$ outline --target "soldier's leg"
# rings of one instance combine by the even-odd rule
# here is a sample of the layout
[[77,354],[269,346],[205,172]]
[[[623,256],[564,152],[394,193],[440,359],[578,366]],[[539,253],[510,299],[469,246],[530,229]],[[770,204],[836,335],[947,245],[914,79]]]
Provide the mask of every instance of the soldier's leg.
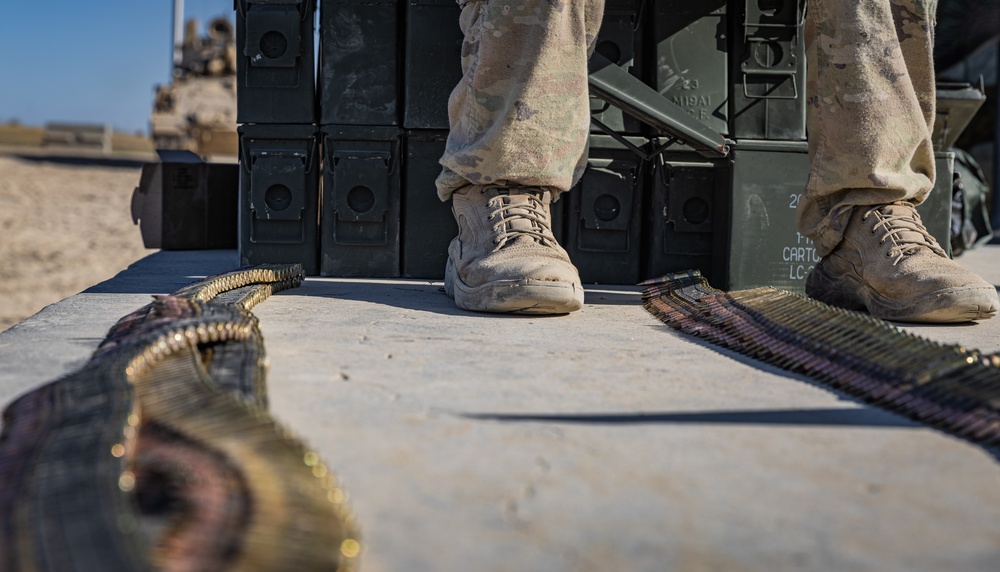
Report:
[[809,130],[810,173],[798,214],[800,231],[814,240],[822,260],[807,279],[807,293],[815,298],[852,309],[868,309],[873,315],[892,320],[944,322],[983,319],[996,315],[998,305],[996,288],[951,261],[922,224],[913,207],[923,201],[933,186],[935,171],[930,135],[934,116],[934,79],[932,59],[933,25],[936,0],[809,0],[806,36],[809,76],[807,113]]
[[465,37],[462,56],[463,77],[449,100],[450,132],[437,185],[440,199],[451,199],[460,234],[450,245],[445,287],[460,307],[473,310],[503,312],[564,313],[581,308],[584,294],[577,271],[551,233],[549,203],[577,182],[586,164],[589,121],[587,62],[603,15],[603,0],[462,0],[461,24]]

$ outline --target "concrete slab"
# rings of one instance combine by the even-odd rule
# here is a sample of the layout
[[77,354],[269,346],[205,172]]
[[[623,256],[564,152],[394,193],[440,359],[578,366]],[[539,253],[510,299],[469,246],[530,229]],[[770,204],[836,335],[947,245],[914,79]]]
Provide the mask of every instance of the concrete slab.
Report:
[[[349,491],[367,543],[364,570],[757,570],[995,570],[1000,556],[1000,464],[984,450],[892,414],[865,406],[795,376],[675,333],[641,310],[637,289],[591,289],[583,312],[556,318],[482,316],[456,310],[438,283],[394,280],[309,279],[300,289],[276,295],[257,308],[271,361],[269,391],[273,413],[320,452]],[[201,276],[235,267],[234,253],[156,253],[112,280],[46,309],[0,336],[0,399],[2,403],[79,365],[117,318],[146,303],[150,293],[168,292]],[[1000,318],[977,325],[910,328],[936,340],[1000,352]],[[1000,245],[967,253],[960,261],[1000,285]]]

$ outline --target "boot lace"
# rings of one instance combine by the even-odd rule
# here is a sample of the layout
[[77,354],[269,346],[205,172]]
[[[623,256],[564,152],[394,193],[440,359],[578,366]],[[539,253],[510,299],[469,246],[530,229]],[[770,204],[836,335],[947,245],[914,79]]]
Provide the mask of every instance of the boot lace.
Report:
[[[552,233],[548,214],[538,197],[532,192],[524,193],[530,200],[526,203],[510,203],[506,195],[501,195],[494,197],[488,202],[488,206],[492,209],[488,217],[488,221],[500,220],[492,226],[495,236],[493,240],[495,252],[501,249],[510,242],[522,237],[526,237],[545,246],[553,246],[557,244]],[[527,221],[527,225],[517,223],[521,221]]]
[[[867,210],[862,217],[863,221],[868,219],[873,213],[877,213],[877,221],[873,226],[871,231],[874,236],[880,229],[884,232],[878,244],[883,245],[888,241],[892,241],[892,245],[886,253],[887,257],[894,258],[893,266],[897,265],[905,256],[919,252],[921,249],[928,248],[940,256],[947,257],[945,252],[923,225],[919,215],[910,204],[893,203],[888,205],[880,205]],[[907,214],[900,214],[892,212],[887,207],[903,207]]]

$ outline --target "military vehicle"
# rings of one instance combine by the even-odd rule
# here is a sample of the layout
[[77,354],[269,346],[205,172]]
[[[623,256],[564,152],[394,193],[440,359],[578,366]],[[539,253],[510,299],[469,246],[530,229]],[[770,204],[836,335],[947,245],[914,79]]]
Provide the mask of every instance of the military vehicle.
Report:
[[200,34],[198,19],[188,19],[184,26],[183,39],[175,49],[172,84],[157,86],[151,122],[152,138],[157,149],[188,149],[206,158],[235,158],[238,152],[238,138],[236,130],[236,58],[233,23],[221,16],[210,21],[204,35]]

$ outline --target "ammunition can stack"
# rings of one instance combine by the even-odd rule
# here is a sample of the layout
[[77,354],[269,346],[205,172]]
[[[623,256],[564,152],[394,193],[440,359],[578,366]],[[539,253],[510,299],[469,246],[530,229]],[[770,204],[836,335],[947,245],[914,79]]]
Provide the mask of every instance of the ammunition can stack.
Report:
[[[553,205],[554,232],[578,268],[584,282],[633,284],[641,279],[642,222],[641,218],[646,168],[644,159],[604,132],[609,130],[641,150],[649,145],[641,122],[592,93],[590,100],[593,125],[587,167],[579,183]],[[644,61],[645,0],[608,0],[594,51],[640,80],[646,75]]]
[[[556,204],[565,203],[563,207],[567,217],[561,238],[561,242],[580,271],[582,280],[589,282],[634,284],[641,280],[642,210],[643,190],[646,176],[644,160],[607,135],[592,135],[590,143],[588,165],[580,181],[570,193],[564,195]],[[628,141],[638,146],[646,145],[646,139],[631,137]]]
[[[805,112],[804,0],[608,0],[595,50],[622,79],[609,82],[647,89],[642,102],[663,101],[662,113],[684,116],[681,130],[639,122],[621,101],[613,104],[592,93],[590,110],[594,119],[587,168],[579,185],[553,205],[553,230],[580,270],[584,282],[629,284],[668,273],[698,268],[716,287],[745,289],[765,285],[801,291],[806,274],[819,259],[810,241],[796,232],[795,213],[808,172]],[[236,0],[241,158],[240,249],[243,262],[301,262],[308,273],[328,276],[442,278],[448,244],[458,231],[448,206],[438,201],[434,183],[447,140],[449,95],[461,77],[462,34],[455,0]],[[938,158],[939,187],[920,208],[923,219],[942,244],[948,245],[952,156],[943,152]],[[319,63],[314,72],[313,13],[319,1]]]
[[[697,268],[719,289],[744,289],[768,285],[792,291],[802,291],[806,276],[819,259],[811,240],[797,232],[796,211],[808,175],[808,149],[805,116],[806,62],[804,48],[805,0],[712,0],[696,3],[679,0],[656,0],[651,26],[655,62],[649,79],[661,94],[731,141],[731,151],[725,159],[708,159],[677,144],[670,147],[651,160],[646,209],[646,232],[643,274],[646,278]],[[938,154],[938,187],[919,209],[928,228],[945,245],[948,239],[951,168],[949,154]],[[653,133],[654,146],[667,134]]]
[[237,120],[240,124],[239,254],[242,264],[275,263],[301,263],[308,274],[315,274],[318,269],[317,224],[319,213],[319,153],[315,81],[314,0],[236,0],[237,41]]
[[462,77],[461,56],[463,37],[459,24],[460,9],[454,0],[407,0],[404,7],[406,24],[404,56],[405,63],[403,124],[405,129],[405,163],[404,167],[401,276],[413,278],[443,278],[448,244],[457,234],[457,226],[448,206],[438,199],[435,188],[435,180],[442,169],[438,162],[444,152],[449,125],[448,104],[450,93]]
[[401,2],[393,0],[320,0],[320,99],[323,146],[323,206],[321,220],[321,253],[320,274],[326,276],[395,277],[399,275],[401,159],[400,98],[400,36],[404,28],[400,18]]

